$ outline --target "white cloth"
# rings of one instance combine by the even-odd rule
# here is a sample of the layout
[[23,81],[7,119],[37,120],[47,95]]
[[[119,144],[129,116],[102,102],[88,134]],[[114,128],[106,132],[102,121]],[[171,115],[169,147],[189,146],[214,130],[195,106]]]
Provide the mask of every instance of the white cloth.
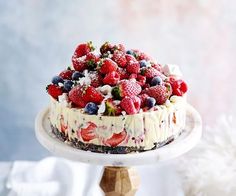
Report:
[[[74,162],[59,158],[50,157],[44,159],[39,162],[35,162],[17,161],[11,164],[12,166],[7,176],[5,175],[6,179],[1,181],[0,183],[4,185],[5,183],[5,190],[0,191],[0,195],[9,196],[99,196],[103,195],[100,189],[99,184],[102,172],[102,167],[98,166],[79,163]],[[166,165],[154,166],[136,167],[141,177],[141,185],[136,195],[139,196],[147,195],[170,196],[182,196],[184,195],[179,184],[179,179],[171,165],[165,164]],[[1,163],[0,164],[0,173],[3,168]]]

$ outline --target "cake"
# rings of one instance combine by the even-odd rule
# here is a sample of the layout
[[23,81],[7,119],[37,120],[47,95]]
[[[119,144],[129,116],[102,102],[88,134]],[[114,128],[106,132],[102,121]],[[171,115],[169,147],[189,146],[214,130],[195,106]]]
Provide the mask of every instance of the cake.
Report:
[[112,44],[108,42],[102,44],[99,50],[96,50],[91,42],[78,45],[72,57],[72,62],[70,66],[57,75],[53,77],[51,82],[47,87],[47,91],[50,96],[50,112],[49,119],[52,131],[57,138],[78,149],[87,151],[103,153],[122,154],[138,152],[142,152],[155,149],[171,142],[181,134],[185,126],[186,112],[186,98],[187,86],[177,65],[158,63],[145,53],[135,49],[128,50],[121,44]]

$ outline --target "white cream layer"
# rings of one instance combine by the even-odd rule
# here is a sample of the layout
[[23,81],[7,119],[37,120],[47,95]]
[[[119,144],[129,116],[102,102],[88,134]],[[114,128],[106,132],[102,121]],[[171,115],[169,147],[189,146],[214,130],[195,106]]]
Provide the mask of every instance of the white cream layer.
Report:
[[[107,145],[105,141],[113,136],[113,134],[117,134],[125,130],[127,134],[126,138],[118,146],[137,147],[142,147],[146,150],[152,149],[154,147],[154,143],[160,143],[165,141],[172,136],[178,136],[184,127],[185,125],[186,111],[185,113],[186,100],[182,97],[172,96],[169,102],[161,106],[156,106],[157,110],[139,113],[134,115],[116,116],[115,117],[109,116],[90,115],[83,113],[83,109],[71,108],[51,98],[50,115],[50,120],[52,125],[60,131],[64,131],[68,136],[69,140],[77,138],[80,141],[86,143],[90,143],[98,145]],[[82,140],[81,133],[81,128],[87,128],[91,121],[93,123],[97,126],[94,131],[97,137],[88,142]]]

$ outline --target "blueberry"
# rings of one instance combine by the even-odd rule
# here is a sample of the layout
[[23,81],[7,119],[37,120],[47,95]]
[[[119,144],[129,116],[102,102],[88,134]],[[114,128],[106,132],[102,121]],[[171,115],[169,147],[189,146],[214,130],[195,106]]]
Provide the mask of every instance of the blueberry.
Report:
[[157,76],[155,77],[151,80],[151,86],[161,85],[162,84],[162,80],[161,77]]
[[64,90],[68,92],[72,89],[72,85],[74,84],[72,81],[68,80],[67,79],[64,83]]
[[82,77],[84,77],[84,74],[78,71],[75,71],[72,75],[72,80],[77,80]]
[[64,80],[59,76],[54,76],[52,79],[52,83],[57,85],[59,83],[64,83]]
[[131,50],[127,50],[126,53],[127,54],[133,55],[134,57],[134,52]]
[[85,112],[89,114],[96,114],[98,110],[98,106],[94,103],[92,102],[88,102],[90,103],[87,103],[84,109]]
[[156,101],[153,97],[149,97],[146,99],[146,103],[147,107],[151,108],[155,106],[156,102]]
[[142,60],[138,63],[140,63],[140,67],[143,68],[143,67],[147,67],[148,64],[146,60]]

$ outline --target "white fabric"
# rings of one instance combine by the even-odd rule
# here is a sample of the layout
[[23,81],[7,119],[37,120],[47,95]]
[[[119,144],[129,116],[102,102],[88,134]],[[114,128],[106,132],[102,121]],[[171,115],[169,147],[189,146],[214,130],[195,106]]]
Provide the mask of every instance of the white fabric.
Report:
[[[99,196],[103,195],[98,185],[102,174],[102,168],[103,167],[72,162],[64,159],[50,157],[38,162],[32,162],[20,161],[14,162],[11,170],[6,181],[6,187],[7,189],[3,195],[10,196]],[[183,196],[183,193],[179,184],[179,179],[171,165],[167,164],[166,165],[138,167],[136,168],[141,176],[141,185],[137,193],[137,196],[149,195],[168,196]],[[0,165],[0,171],[1,169],[1,163]]]

